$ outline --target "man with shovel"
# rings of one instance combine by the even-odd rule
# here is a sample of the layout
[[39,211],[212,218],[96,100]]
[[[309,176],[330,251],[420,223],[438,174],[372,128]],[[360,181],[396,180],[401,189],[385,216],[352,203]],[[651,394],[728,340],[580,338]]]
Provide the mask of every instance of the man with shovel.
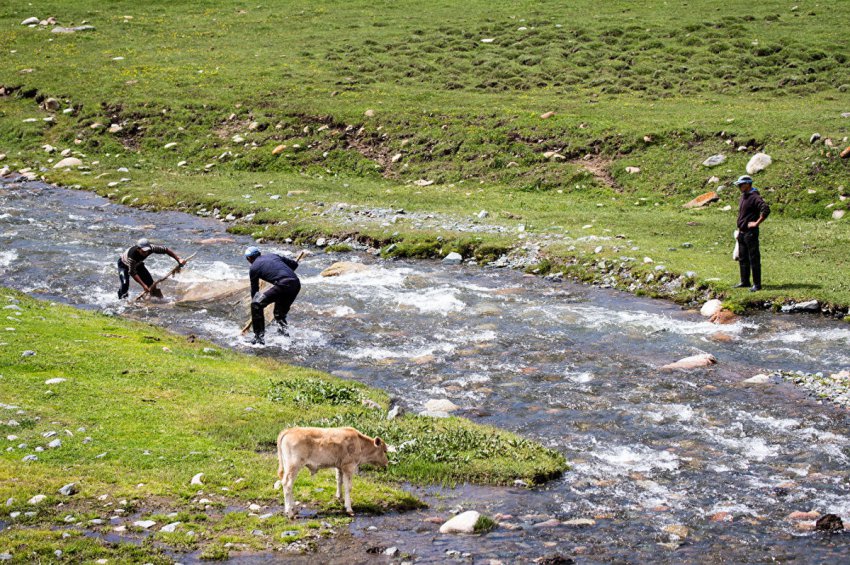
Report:
[[179,269],[185,262],[173,251],[167,247],[151,244],[147,238],[140,238],[136,244],[125,251],[118,260],[117,264],[119,273],[120,285],[118,292],[119,299],[127,298],[131,278],[142,286],[144,293],[156,298],[162,298],[162,292],[155,286],[153,278],[143,263],[150,254],[167,254],[177,261]]
[[[298,268],[298,261],[279,255],[271,253],[263,255],[257,247],[251,246],[245,250],[244,255],[251,266],[249,270],[250,290],[252,299],[251,306],[251,314],[254,336],[250,343],[265,345],[265,318],[264,311],[266,306],[274,303],[274,318],[280,334],[288,336],[287,315],[301,288],[300,280],[294,271]],[[260,280],[270,283],[271,287],[261,292],[259,287]]]

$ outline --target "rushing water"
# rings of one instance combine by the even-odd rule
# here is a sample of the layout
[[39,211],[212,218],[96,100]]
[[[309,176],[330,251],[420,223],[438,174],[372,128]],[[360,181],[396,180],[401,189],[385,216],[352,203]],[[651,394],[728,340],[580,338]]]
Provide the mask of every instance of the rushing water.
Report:
[[[429,511],[398,516],[356,518],[344,561],[368,560],[365,547],[396,546],[423,561],[502,559],[509,562],[559,553],[586,562],[635,561],[703,562],[824,561],[848,559],[847,536],[802,532],[786,516],[794,510],[832,512],[850,522],[850,436],[846,410],[811,399],[788,383],[746,387],[741,381],[758,373],[780,369],[835,372],[850,367],[850,329],[820,317],[758,314],[728,326],[716,326],[669,303],[566,283],[554,283],[513,271],[470,267],[447,267],[435,262],[380,261],[368,255],[315,255],[301,263],[302,292],[290,315],[291,338],[272,336],[265,350],[247,346],[238,331],[247,314],[227,304],[131,308],[127,314],[247,350],[322,369],[384,388],[416,412],[429,398],[448,398],[463,408],[459,414],[518,432],[563,452],[574,466],[563,478],[537,490],[469,487],[439,492]],[[91,194],[31,184],[0,186],[0,273],[3,283],[42,297],[122,314],[127,307],[117,299],[116,257],[141,235],[198,257],[165,289],[166,295],[188,282],[245,279],[248,267],[240,252],[250,239],[233,236],[234,242],[200,246],[199,239],[227,236],[220,222],[179,213],[149,213],[123,207]],[[517,529],[501,528],[483,537],[440,536],[422,517],[442,514],[456,506],[509,515]],[[660,365],[700,352],[713,353],[720,364],[693,372],[660,371]],[[367,271],[325,279],[317,273],[337,260],[363,261]],[[542,528],[532,525],[550,518],[594,518],[595,525]],[[171,259],[155,257],[147,262],[157,276],[171,267]],[[681,541],[664,529],[668,525],[687,525],[690,534]]]

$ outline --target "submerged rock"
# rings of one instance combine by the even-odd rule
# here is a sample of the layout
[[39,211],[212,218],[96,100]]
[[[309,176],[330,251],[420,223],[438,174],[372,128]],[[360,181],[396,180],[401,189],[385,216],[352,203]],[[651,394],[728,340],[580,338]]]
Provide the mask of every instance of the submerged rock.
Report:
[[815,530],[820,531],[839,531],[844,529],[843,523],[840,517],[834,514],[827,514],[817,519],[815,526]]
[[716,364],[717,362],[716,358],[710,354],[700,354],[698,355],[690,356],[673,363],[668,364],[661,367],[664,370],[687,369],[691,369],[710,366]]
[[730,310],[726,309],[721,309],[710,317],[710,322],[717,324],[731,324],[737,321],[738,316]]
[[361,263],[346,261],[334,263],[319,274],[323,277],[331,277],[344,275],[361,272],[368,270],[367,266]]
[[480,513],[474,510],[470,510],[457,515],[443,524],[440,528],[440,533],[447,534],[467,534],[474,533],[475,525],[478,521],[480,517]]

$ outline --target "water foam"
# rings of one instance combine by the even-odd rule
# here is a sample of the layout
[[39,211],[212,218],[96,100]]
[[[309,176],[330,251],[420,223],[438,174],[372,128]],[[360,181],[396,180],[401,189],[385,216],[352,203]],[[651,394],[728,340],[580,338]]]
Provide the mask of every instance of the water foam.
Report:
[[18,252],[13,249],[12,250],[0,251],[0,267],[4,268],[10,265],[18,259]]
[[670,452],[654,450],[644,446],[615,446],[598,451],[591,452],[592,456],[602,462],[600,471],[602,475],[613,475],[622,476],[633,472],[648,473],[655,471],[672,471],[679,468],[679,458]]

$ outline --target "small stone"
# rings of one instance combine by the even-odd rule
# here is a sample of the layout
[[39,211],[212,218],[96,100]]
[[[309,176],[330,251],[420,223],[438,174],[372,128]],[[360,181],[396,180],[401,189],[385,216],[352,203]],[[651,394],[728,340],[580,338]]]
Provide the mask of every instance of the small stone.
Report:
[[427,412],[452,412],[458,410],[460,407],[447,399],[431,399],[425,403],[424,408]]
[[474,510],[470,510],[459,514],[446,522],[440,527],[440,533],[447,534],[451,534],[474,533],[475,525],[480,517],[480,513]]
[[573,519],[562,522],[563,525],[568,526],[591,526],[596,524],[595,520],[591,519],[583,518],[576,518],[578,519]]
[[726,156],[722,154],[718,154],[711,156],[704,161],[703,161],[702,165],[706,167],[712,167],[720,165],[726,161]]
[[489,215],[489,213],[485,210],[481,210],[477,215],[478,218],[480,219],[484,219],[488,217]]
[[261,506],[255,503],[253,503],[249,505],[249,510],[251,510],[253,512],[259,512],[257,511],[261,510]]
[[391,158],[391,162],[393,163],[397,163],[402,157],[403,156],[402,153],[397,153]]
[[24,462],[33,462],[38,460],[37,456],[33,454],[23,457],[22,460]]
[[455,265],[460,264],[463,260],[463,256],[456,252],[451,252],[442,259],[442,263],[446,265]]
[[169,533],[173,533],[176,529],[181,523],[182,522],[176,521],[178,522],[173,522],[168,524],[164,526],[159,530],[162,532]]
[[70,483],[65,485],[59,489],[59,493],[65,496],[72,496],[78,492],[78,488],[76,483]]
[[561,522],[557,519],[553,518],[548,520],[536,523],[532,526],[535,528],[547,528],[556,527],[561,525]]
[[684,208],[697,208],[704,207],[711,203],[718,201],[720,198],[716,191],[710,191],[700,195],[683,205]]
[[368,109],[364,112],[364,116],[370,118],[375,116],[375,111],[372,109]]
[[40,503],[46,499],[46,495],[40,494],[39,494],[32,497],[28,500],[28,504],[32,505],[36,505]]
[[48,443],[47,447],[50,448],[56,448],[61,447],[62,443],[60,439],[55,439]]
[[170,143],[166,143],[163,147],[165,149],[170,149],[175,147],[178,145],[177,142],[168,142]]
[[398,548],[394,546],[387,548],[384,552],[384,554],[391,557],[396,556],[399,552]]
[[547,151],[543,153],[543,156],[548,159],[556,160],[565,160],[566,158],[562,155],[559,153],[555,151]]
[[67,381],[66,380],[65,378],[50,378],[52,379],[47,379],[44,383],[44,384],[49,385],[59,384]]
[[832,218],[835,220],[839,220],[843,218],[845,214],[845,210],[834,210],[832,214]]
[[191,480],[190,484],[193,485],[203,486],[202,477],[203,479],[204,473],[196,473]]
[[555,115],[555,112],[553,111],[549,111],[544,113],[539,116],[542,119],[547,119]]
[[710,366],[716,364],[717,362],[716,358],[710,354],[700,354],[698,355],[690,356],[673,363],[668,364],[661,367],[664,370],[687,369],[691,369]]
[[629,174],[636,174],[641,172],[641,168],[633,166],[629,166],[625,168],[625,171]]
[[812,511],[805,512],[803,511],[794,511],[787,516],[785,520],[794,521],[811,520],[815,520],[819,518],[820,514],[818,512]]
[[21,25],[27,26],[32,25],[36,25],[40,22],[39,18],[35,17],[31,17],[26,19],[21,22]]
[[142,521],[137,521],[133,522],[133,526],[138,527],[144,529],[148,529],[156,525],[156,521],[150,520],[140,520]]
[[686,526],[677,524],[672,524],[664,527],[663,530],[667,533],[677,537],[677,538],[682,539],[686,538],[690,534],[689,530]]
[[718,299],[711,299],[706,302],[700,309],[700,314],[705,317],[709,317],[709,318],[713,316],[722,309],[722,301]]
[[821,138],[821,134],[819,133],[813,133],[810,138],[809,142],[811,143],[815,143],[817,141]]
[[765,169],[772,164],[772,158],[768,154],[762,153],[756,153],[749,161],[746,166],[746,170],[748,174],[752,175]]
[[401,407],[397,405],[396,405],[389,410],[387,414],[387,420],[393,420],[397,417],[398,417],[401,411]]
[[750,384],[766,384],[770,382],[770,376],[763,374],[758,374],[754,376],[744,380],[743,383]]

